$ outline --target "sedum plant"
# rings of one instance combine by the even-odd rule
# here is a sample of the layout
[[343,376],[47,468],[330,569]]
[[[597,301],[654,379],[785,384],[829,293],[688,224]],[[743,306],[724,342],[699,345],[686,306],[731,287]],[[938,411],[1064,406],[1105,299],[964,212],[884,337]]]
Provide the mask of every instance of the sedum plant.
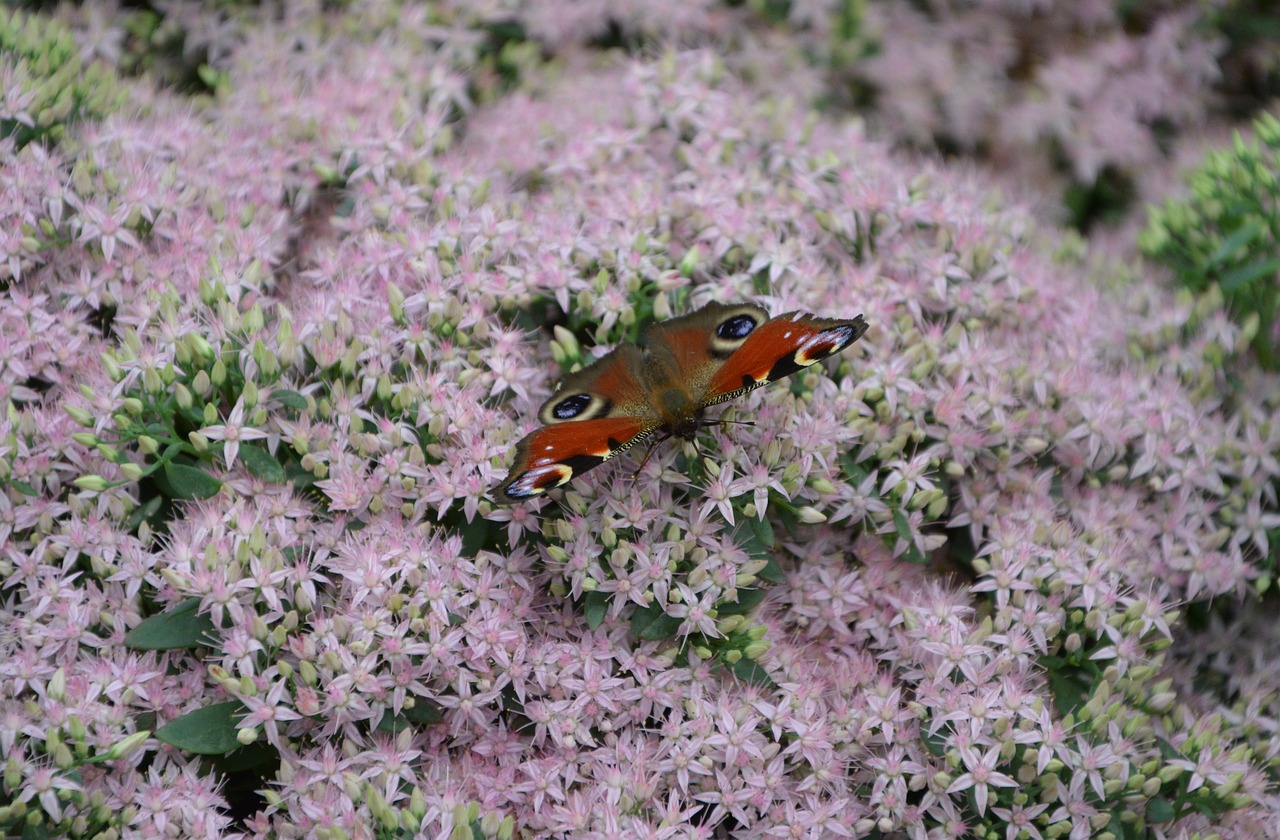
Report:
[[124,94],[115,75],[99,61],[83,62],[70,32],[63,24],[39,14],[32,14],[7,6],[0,10],[0,88],[4,91],[0,106],[0,140],[11,137],[18,148],[33,142],[55,144],[65,136],[68,126],[79,120],[100,119],[124,105]]
[[1143,253],[1170,269],[1179,283],[1194,294],[1219,296],[1250,338],[1256,360],[1266,371],[1280,370],[1280,206],[1280,120],[1266,113],[1254,123],[1254,138],[1247,141],[1238,133],[1231,147],[1210,152],[1203,164],[1187,178],[1189,197],[1168,199],[1162,207],[1151,209],[1147,226],[1138,239]]
[[[852,125],[811,113],[766,85],[778,54],[745,38],[733,61],[756,67],[757,88],[711,51],[695,50],[569,73],[524,63],[504,96],[478,58],[493,46],[466,6],[451,29],[414,7],[375,2],[342,9],[295,6],[245,39],[226,37],[220,94],[197,109],[168,90],[142,91],[150,108],[77,128],[54,150],[13,152],[0,175],[14,216],[51,227],[43,252],[11,272],[0,315],[0,819],[6,834],[134,836],[738,837],[825,836],[1258,837],[1276,825],[1275,669],[1257,664],[1269,630],[1229,615],[1274,568],[1279,388],[1258,369],[1229,401],[1211,347],[1237,353],[1248,341],[1241,327],[1139,276],[1113,296],[1020,209],[992,202],[985,183],[941,164],[898,160]],[[642,470],[625,456],[538,503],[497,508],[486,495],[558,377],[657,320],[718,298],[831,314],[864,312],[873,329],[850,353],[726,407],[727,419],[752,420],[659,449]]]

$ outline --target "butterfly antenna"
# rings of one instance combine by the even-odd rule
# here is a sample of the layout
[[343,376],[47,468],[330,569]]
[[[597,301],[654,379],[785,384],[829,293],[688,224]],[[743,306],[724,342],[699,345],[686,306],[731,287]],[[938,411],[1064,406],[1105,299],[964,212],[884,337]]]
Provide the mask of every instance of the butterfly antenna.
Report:
[[[733,425],[748,426],[756,426],[755,421],[749,420],[727,419],[718,419],[703,422],[703,426],[721,426],[721,427]],[[732,435],[727,434],[726,437],[733,441]]]

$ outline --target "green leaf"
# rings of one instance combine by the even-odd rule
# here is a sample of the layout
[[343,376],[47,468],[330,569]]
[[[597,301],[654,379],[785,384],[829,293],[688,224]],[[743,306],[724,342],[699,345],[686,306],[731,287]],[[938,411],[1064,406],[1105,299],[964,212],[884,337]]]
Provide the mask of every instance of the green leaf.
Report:
[[270,398],[284,407],[299,411],[306,411],[308,404],[307,398],[297,391],[286,389],[277,389],[271,392]]
[[1046,670],[1049,685],[1055,708],[1061,716],[1078,713],[1086,703],[1093,687],[1080,669],[1069,666]]
[[744,658],[729,666],[730,671],[737,677],[743,681],[762,688],[776,689],[777,685],[773,679],[757,661]]
[[675,634],[682,622],[679,618],[667,615],[659,605],[652,605],[635,610],[631,620],[632,632],[639,638],[643,640],[655,641],[670,638]]
[[779,563],[774,558],[770,558],[765,567],[756,574],[758,578],[771,584],[778,585],[784,583],[786,579],[786,575]]
[[1164,797],[1157,796],[1148,802],[1146,811],[1147,821],[1151,823],[1166,823],[1172,821],[1175,815],[1174,809],[1171,803]]
[[947,754],[949,747],[949,742],[946,735],[946,732],[941,729],[932,733],[926,728],[922,726],[920,734],[923,741],[930,753],[937,757],[941,758]]
[[131,513],[125,526],[126,533],[134,533],[144,520],[152,521],[163,503],[163,498],[157,495],[148,499]]
[[1249,285],[1259,278],[1268,277],[1273,279],[1276,274],[1280,269],[1280,257],[1274,257],[1265,261],[1238,268],[1225,275],[1220,283],[1223,292],[1228,294],[1233,293]]
[[914,542],[908,517],[900,508],[893,508],[893,517],[896,533],[903,539],[907,546],[906,558],[911,562],[919,564],[926,563],[927,559]]
[[186,649],[209,646],[216,629],[209,615],[197,613],[200,602],[200,598],[191,598],[162,613],[148,618],[127,633],[124,640],[127,647],[140,650],[163,650]]
[[744,614],[756,608],[765,598],[765,590],[758,588],[738,590],[738,602],[719,601],[716,605],[716,609],[719,615],[725,615]]
[[1250,244],[1259,238],[1263,232],[1263,225],[1256,219],[1252,219],[1224,240],[1214,253],[1207,260],[1208,266],[1216,266],[1229,262],[1243,249],[1246,244]]
[[202,469],[182,464],[167,463],[163,471],[168,485],[169,493],[173,499],[188,500],[205,499],[217,494],[222,486],[222,482]]
[[257,478],[276,484],[284,483],[287,477],[284,467],[265,449],[259,446],[242,443],[239,449],[238,458],[243,460],[250,474]]
[[286,469],[288,480],[292,482],[296,490],[300,493],[304,493],[312,489],[317,481],[319,480],[315,474],[302,468],[298,462],[291,461]]
[[421,725],[433,725],[441,723],[444,719],[442,707],[430,700],[419,698],[414,706],[404,708],[401,713],[413,723]]
[[11,487],[23,495],[30,497],[34,497],[39,494],[32,485],[22,481],[14,479],[10,479],[7,483],[9,487]]
[[745,524],[754,542],[752,550],[756,553],[764,555],[772,552],[776,544],[773,527],[767,518],[747,518]]
[[461,527],[462,537],[462,543],[460,554],[462,558],[474,558],[481,549],[485,547],[490,533],[491,523],[486,519],[478,517],[468,523],[464,523]]
[[[39,825],[33,825],[26,820],[23,820],[23,829],[20,836],[22,840],[47,840],[53,836],[50,832],[49,827],[43,823]],[[60,831],[59,836],[62,836]]]
[[423,726],[437,725],[443,721],[443,710],[439,705],[429,700],[418,698],[415,706],[403,708],[399,714],[393,715],[389,710],[384,714],[375,729],[390,734],[395,734],[412,725]]
[[781,521],[783,527],[787,533],[794,533],[799,530],[802,523],[799,517],[799,510],[791,501],[778,491],[771,488],[769,492],[770,500],[770,506]]
[[867,470],[855,461],[853,455],[849,453],[844,453],[839,460],[842,473],[850,483],[857,484],[866,479],[869,474]]
[[247,712],[241,701],[228,701],[192,711],[180,717],[156,731],[154,736],[160,741],[193,753],[207,755],[224,755],[242,746],[236,739],[237,727],[236,721]]
[[757,575],[760,579],[773,584],[780,584],[786,579],[774,557],[775,537],[771,523],[766,519],[759,519],[743,516],[733,534],[734,542],[754,560],[763,560],[768,563]]
[[593,630],[597,629],[603,622],[607,614],[608,598],[607,592],[593,591],[585,594],[583,601],[583,610],[588,627]]

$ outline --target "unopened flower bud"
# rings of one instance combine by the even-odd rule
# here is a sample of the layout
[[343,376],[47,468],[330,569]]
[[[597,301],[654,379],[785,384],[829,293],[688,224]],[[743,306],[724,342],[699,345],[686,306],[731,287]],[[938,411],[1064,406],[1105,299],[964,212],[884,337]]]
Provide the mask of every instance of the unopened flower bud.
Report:
[[826,521],[828,517],[820,511],[810,506],[805,505],[798,508],[797,513],[800,521],[806,524],[818,524]]
[[121,759],[130,755],[142,746],[151,736],[151,730],[141,730],[124,738],[111,746],[105,754],[105,760],[112,761]]
[[77,478],[72,483],[80,489],[92,492],[102,492],[109,486],[108,482],[103,477],[96,475],[89,475]]

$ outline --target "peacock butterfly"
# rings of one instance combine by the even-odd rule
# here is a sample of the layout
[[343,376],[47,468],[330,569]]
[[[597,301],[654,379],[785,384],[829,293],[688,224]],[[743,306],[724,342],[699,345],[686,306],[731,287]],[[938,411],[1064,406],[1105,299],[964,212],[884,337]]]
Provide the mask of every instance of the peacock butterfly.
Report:
[[558,391],[540,407],[538,418],[544,425],[518,442],[511,472],[492,492],[497,502],[508,504],[541,495],[638,444],[678,436],[690,441],[703,424],[703,410],[789,375],[843,350],[863,335],[869,326],[861,315],[849,320],[820,318],[795,311],[770,319],[766,310],[753,304],[711,304],[691,314],[650,325],[643,334],[642,347],[625,343],[585,368],[566,376]]

